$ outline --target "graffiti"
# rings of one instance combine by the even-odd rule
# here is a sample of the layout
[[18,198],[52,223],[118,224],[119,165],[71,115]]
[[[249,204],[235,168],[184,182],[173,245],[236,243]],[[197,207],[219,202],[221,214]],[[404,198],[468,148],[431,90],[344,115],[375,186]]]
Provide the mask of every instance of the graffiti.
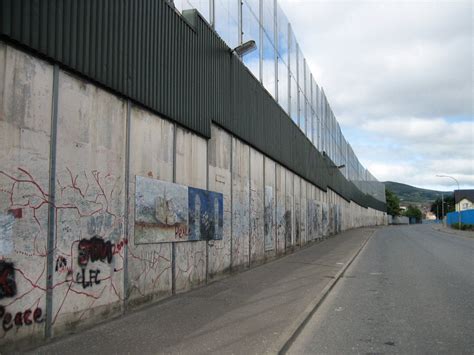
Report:
[[323,236],[327,236],[328,228],[328,209],[327,205],[323,205],[322,208],[322,234]]
[[[112,262],[116,247],[111,241],[105,241],[99,237],[95,236],[90,239],[82,239],[78,245],[78,263],[81,267],[81,271],[76,273],[76,283],[81,284],[83,289],[100,284],[101,280],[99,278],[100,269],[95,269],[85,270],[89,262],[93,263],[97,261],[106,262],[110,264]],[[124,243],[122,240],[117,246],[118,251],[123,247]],[[65,266],[68,266],[66,261],[64,258]]]
[[273,219],[274,211],[273,207],[274,205],[273,190],[271,186],[265,186],[265,192],[264,215],[264,236],[265,250],[267,251],[273,249]]
[[135,240],[137,244],[195,240],[217,240],[222,239],[223,221],[223,194],[184,186],[154,179],[136,176],[135,231]]
[[276,231],[276,247],[278,252],[283,252],[285,248],[286,227],[285,218],[284,198],[277,195],[276,210],[276,226],[277,230]]
[[292,225],[291,211],[287,210],[284,215],[285,227],[285,237],[286,245],[287,247],[291,246],[292,240]]
[[[3,317],[0,321],[6,329],[19,324],[27,325],[42,322],[44,315],[41,309],[36,310],[44,301],[46,295],[45,280],[47,276],[47,253],[44,233],[47,229],[47,208],[53,207],[58,218],[54,227],[58,237],[54,249],[56,257],[53,266],[54,275],[50,275],[53,281],[52,287],[58,306],[51,317],[53,325],[62,312],[78,302],[85,305],[75,308],[84,313],[88,312],[96,300],[102,297],[121,300],[122,296],[120,288],[115,284],[118,279],[110,275],[103,277],[104,269],[100,272],[86,270],[82,278],[82,271],[77,279],[77,272],[83,269],[73,270],[74,261],[79,261],[79,253],[83,262],[92,265],[93,260],[107,262],[110,258],[110,248],[113,255],[120,255],[121,248],[127,243],[127,239],[122,239],[124,215],[125,211],[120,203],[123,194],[121,178],[109,173],[104,173],[94,170],[90,172],[83,171],[76,175],[66,167],[59,172],[56,181],[56,201],[51,204],[45,179],[41,180],[25,169],[19,167],[13,172],[0,171],[0,201],[9,203],[3,207],[8,213],[4,214],[0,213],[0,298],[11,297],[4,306],[9,312],[3,311]],[[78,251],[79,246],[88,248],[86,240],[94,236],[110,240],[116,246],[99,245],[99,251]],[[30,264],[34,263],[35,267],[21,270],[15,261],[14,266],[1,260],[6,249],[10,249],[21,266],[25,260]],[[119,261],[116,266],[114,262],[113,271],[118,272],[123,270]],[[20,315],[10,310],[16,306],[23,310]],[[12,230],[14,234],[14,242],[5,248],[5,240],[12,241]],[[35,299],[35,307],[25,303]],[[88,286],[97,284],[99,281],[102,285],[96,288]],[[21,228],[16,229],[16,224],[21,222]],[[82,288],[87,285],[87,292]]]
[[318,237],[320,227],[319,225],[320,205],[314,200],[309,200],[308,203],[307,213],[308,229],[308,233],[311,239],[314,239]]
[[115,245],[110,241],[105,241],[101,238],[96,236],[90,239],[83,239],[79,242],[78,247],[79,252],[78,257],[78,264],[82,266],[86,266],[90,260],[92,262],[99,261],[106,262],[110,264],[112,261],[114,250]]
[[300,204],[301,203],[297,202],[295,204],[295,245],[300,245],[301,237],[301,232],[300,213],[301,213]]
[[55,271],[59,273],[69,272],[68,271],[67,264],[67,260],[66,258],[62,256],[58,256],[56,260],[55,267]]
[[187,239],[189,233],[187,227],[182,225],[177,225],[179,226],[175,226],[175,236],[176,238],[181,240],[183,239]]
[[10,213],[6,214],[1,214],[0,217],[0,256],[4,256],[10,254],[13,250],[13,238],[12,236],[13,232],[13,228],[15,221],[15,216]]
[[104,215],[102,214],[97,216],[93,216],[88,219],[87,224],[88,234],[93,236],[96,235],[102,235],[113,226],[113,219],[111,215]]
[[85,289],[94,285],[98,285],[101,281],[98,277],[100,270],[88,270],[88,274],[89,278],[87,281],[87,274],[86,269],[83,268],[81,271],[76,274],[76,282],[82,285],[83,288]]
[[13,208],[8,211],[8,213],[14,217],[16,219],[21,219],[23,216],[23,209],[21,208]]
[[12,297],[16,295],[17,289],[15,279],[15,273],[13,264],[4,261],[0,261],[0,299],[8,297]]
[[18,328],[24,326],[32,325],[34,323],[42,323],[44,320],[42,308],[37,307],[33,312],[30,308],[22,312],[17,312],[13,317],[13,313],[7,312],[4,306],[0,306],[0,318],[2,321],[2,327],[5,332],[7,332],[12,329],[14,325]]
[[338,233],[342,232],[341,231],[342,218],[341,220],[342,215],[341,211],[340,206],[337,206],[336,209],[336,215],[337,219],[336,226],[336,232]]
[[219,193],[188,187],[189,215],[189,240],[218,240],[222,239],[223,219],[223,195]]

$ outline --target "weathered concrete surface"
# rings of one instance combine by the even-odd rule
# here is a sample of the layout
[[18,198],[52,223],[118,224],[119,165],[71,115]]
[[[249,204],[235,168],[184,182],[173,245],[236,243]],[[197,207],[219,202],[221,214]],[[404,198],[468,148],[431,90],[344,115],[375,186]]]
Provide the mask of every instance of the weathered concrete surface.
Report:
[[263,162],[263,155],[251,147],[250,152],[250,241],[250,264],[253,265],[259,264],[264,262],[265,258],[264,217],[264,185]]
[[285,253],[286,224],[285,218],[286,204],[286,178],[285,169],[280,165],[276,163],[276,251],[277,255],[281,255]]
[[345,354],[349,353],[366,354],[385,353],[408,354],[472,354],[474,350],[474,304],[473,300],[474,280],[474,239],[450,235],[433,230],[431,225],[413,225],[409,226],[392,226],[378,229],[365,247],[314,314],[290,349],[289,354]]
[[301,244],[302,246],[306,244],[308,240],[307,233],[307,194],[308,186],[309,184],[303,179],[301,179],[301,198],[300,219],[300,224]]
[[55,206],[57,219],[55,231],[56,239],[54,259],[58,267],[53,276],[54,288],[52,315],[52,324],[54,332],[61,332],[76,327],[80,321],[83,325],[111,315],[121,309],[124,296],[123,285],[124,235],[125,196],[126,102],[92,84],[86,82],[64,72],[59,73],[59,96],[57,137],[56,200]]
[[298,317],[317,296],[361,246],[372,233],[372,229],[360,229],[347,232],[339,236],[300,250],[283,258],[215,283],[207,287],[184,294],[159,304],[125,316],[82,333],[69,337],[35,350],[35,354],[128,353],[153,354],[159,353],[184,354],[249,354],[276,353],[288,335],[287,330]]
[[134,304],[170,296],[172,291],[172,278],[171,266],[172,254],[171,243],[137,244],[134,231],[135,209],[135,198],[136,176],[147,177],[169,182],[173,182],[173,153],[174,125],[168,121],[159,118],[147,111],[133,106],[131,110],[130,135],[130,163],[129,182],[130,196],[128,214],[129,212],[129,233],[128,256],[128,292],[129,301]]
[[[1,289],[0,306],[3,310],[2,328],[0,332],[0,344],[17,339],[20,331],[30,342],[41,336],[44,329],[44,322],[46,287],[46,259],[48,223],[50,129],[52,94],[52,67],[46,63],[36,59],[0,42],[0,266],[3,279]],[[18,312],[34,312],[36,308],[42,311],[41,322],[32,321],[19,327],[13,327],[13,319]],[[15,280],[5,284],[7,274]],[[33,319],[31,313],[29,319]]]
[[[207,188],[207,144],[206,140],[191,132],[181,128],[177,128],[176,137],[176,183],[203,189]],[[175,284],[176,292],[183,292],[198,286],[204,283],[206,279],[206,256],[207,250],[205,241],[195,241],[191,242],[185,242],[175,243],[176,253],[175,266],[176,264],[175,279]]]
[[294,186],[294,174],[290,171],[285,168],[285,194],[286,192],[285,199],[285,242],[286,250],[293,250],[295,245],[295,209]]
[[392,220],[392,224],[397,225],[404,225],[402,224],[408,225],[409,223],[409,218],[404,216],[394,216]]
[[302,207],[301,202],[301,178],[295,175],[293,180],[294,186],[293,185],[294,215],[294,238],[293,244],[296,248],[301,246],[301,234],[302,226],[301,211]]
[[276,165],[274,161],[269,158],[264,157],[265,183],[265,205],[264,218],[268,219],[264,222],[268,224],[265,228],[264,232],[265,244],[265,257],[268,259],[273,259],[276,255],[277,216],[276,211],[277,211],[276,180]]
[[233,156],[232,159],[232,225],[232,269],[236,270],[249,267],[249,234],[250,230],[249,219],[250,193],[249,179],[250,157],[249,146],[234,137],[232,141],[233,146],[232,151]]
[[231,164],[231,160],[232,138],[230,134],[215,125],[211,126],[211,138],[208,143],[209,175],[208,188],[212,191],[223,193],[224,203],[224,215],[223,236],[222,240],[216,240],[209,244],[208,249],[208,279],[216,279],[230,271],[231,253],[231,191],[232,187]]

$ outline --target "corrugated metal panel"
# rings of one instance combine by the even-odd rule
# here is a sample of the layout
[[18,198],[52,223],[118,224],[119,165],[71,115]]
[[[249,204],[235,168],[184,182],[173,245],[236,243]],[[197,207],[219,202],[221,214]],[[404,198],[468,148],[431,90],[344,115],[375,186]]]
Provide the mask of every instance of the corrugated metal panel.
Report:
[[215,122],[305,179],[325,190],[328,186],[345,198],[353,200],[361,205],[385,211],[385,204],[361,192],[353,183],[346,180],[338,170],[331,166],[261,85],[196,11],[186,11],[182,16],[161,0],[0,0],[1,38],[20,43],[116,92],[124,95],[206,137],[210,137],[211,120]]

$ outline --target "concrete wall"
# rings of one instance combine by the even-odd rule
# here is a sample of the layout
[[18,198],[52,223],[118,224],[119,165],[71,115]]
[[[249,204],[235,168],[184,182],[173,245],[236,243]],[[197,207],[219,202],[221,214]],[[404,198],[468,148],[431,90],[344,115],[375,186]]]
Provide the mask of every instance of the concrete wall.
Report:
[[231,250],[232,242],[231,237],[232,225],[232,176],[231,172],[232,152],[232,138],[230,134],[216,126],[212,126],[212,137],[208,143],[209,177],[208,189],[222,193],[224,198],[224,219],[223,238],[214,242],[209,244],[208,253],[208,275],[210,279],[215,279],[230,271],[231,259]]
[[[129,129],[130,143],[129,176],[128,182],[130,195],[128,211],[129,221],[133,221],[135,214],[135,199],[136,177],[147,177],[172,182],[174,166],[174,125],[168,121],[157,119],[155,115],[136,107],[130,107],[130,125]],[[135,237],[135,223],[128,223],[128,258],[127,293],[130,303],[140,303],[169,296],[172,292],[172,243],[146,243]]]
[[277,250],[277,232],[278,228],[277,217],[277,204],[276,175],[277,171],[276,164],[271,158],[264,157],[264,180],[265,184],[264,195],[264,237],[265,259],[270,260],[276,256]]
[[322,191],[219,127],[213,125],[211,139],[207,140],[84,80],[0,42],[0,323],[0,346],[13,341],[33,342],[119,315],[128,307],[165,298],[200,286],[233,272],[259,264],[346,229],[387,223],[385,214],[344,200],[331,190]]
[[280,165],[276,163],[276,254],[281,255],[285,253],[286,241],[287,225],[285,216],[286,208],[286,176],[285,169]]
[[250,147],[236,138],[232,138],[232,237],[231,260],[231,266],[233,270],[237,270],[249,267],[249,249],[250,219],[249,213],[250,203]]
[[264,156],[259,152],[254,149],[250,148],[250,231],[249,229],[250,237],[249,243],[250,255],[250,264],[254,265],[262,263],[265,261],[265,247],[264,214],[264,190],[265,186],[264,181]]
[[109,93],[60,70],[58,86],[58,118],[57,122],[55,191],[54,266],[53,281],[54,287],[52,309],[52,323],[54,332],[76,328],[77,323],[101,319],[103,314],[121,310],[124,297],[123,272],[124,251],[125,187],[125,164],[127,107],[126,102]]
[[392,224],[397,225],[407,225],[411,222],[409,222],[409,218],[404,216],[394,216],[392,219]]
[[[180,128],[176,128],[175,167],[175,182],[183,185],[206,189],[207,185],[207,141],[192,132]],[[175,251],[173,260],[175,261],[175,288],[176,292],[182,292],[205,283],[206,279],[206,258],[207,253],[205,240],[188,242],[174,243]]]
[[[0,43],[0,273],[2,280],[0,287],[0,310],[2,327],[0,331],[0,344],[21,338],[33,340],[42,336],[45,328],[48,224],[49,172],[53,78],[53,68],[44,62],[25,55]],[[22,325],[15,325],[15,318],[19,315]]]

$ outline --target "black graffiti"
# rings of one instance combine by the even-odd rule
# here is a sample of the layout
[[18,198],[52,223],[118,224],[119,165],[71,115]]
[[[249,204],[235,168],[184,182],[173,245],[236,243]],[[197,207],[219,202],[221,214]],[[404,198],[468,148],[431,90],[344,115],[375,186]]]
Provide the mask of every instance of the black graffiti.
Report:
[[88,270],[88,274],[89,278],[87,281],[87,274],[85,269],[82,269],[82,271],[77,273],[76,278],[76,282],[81,283],[83,288],[85,289],[94,285],[100,284],[100,279],[98,279],[98,276],[100,272],[100,270]]
[[66,272],[67,270],[67,260],[65,257],[61,256],[59,256],[56,260],[55,271],[60,273],[62,272]]
[[300,245],[300,233],[301,233],[300,229],[300,225],[299,214],[296,214],[295,229],[295,243],[296,245]]
[[301,227],[301,222],[300,218],[301,212],[300,204],[298,203],[296,203],[295,208],[295,245],[300,246],[302,228]]
[[265,205],[264,210],[264,235],[266,236],[270,236],[272,230],[273,220],[273,210],[271,206],[272,205]]
[[11,313],[6,311],[5,306],[0,306],[0,319],[2,319],[2,327],[5,332],[7,332],[12,329],[14,325],[18,328],[24,326],[28,326],[34,323],[42,323],[44,320],[43,313],[42,309],[38,307],[33,312],[30,308],[22,312],[17,312],[14,317]]
[[291,215],[291,211],[287,210],[284,215],[285,227],[285,234],[286,244],[288,248],[291,244],[292,240],[292,225],[291,221],[292,217]]
[[95,236],[90,239],[83,239],[79,242],[78,249],[79,250],[78,261],[79,265],[84,266],[88,264],[89,260],[92,262],[99,261],[111,263],[113,257],[115,245],[110,241],[105,241],[99,237]]
[[13,263],[6,262],[4,261],[0,261],[0,299],[7,297],[11,297],[16,296],[17,290],[15,279],[15,274],[14,267]]

